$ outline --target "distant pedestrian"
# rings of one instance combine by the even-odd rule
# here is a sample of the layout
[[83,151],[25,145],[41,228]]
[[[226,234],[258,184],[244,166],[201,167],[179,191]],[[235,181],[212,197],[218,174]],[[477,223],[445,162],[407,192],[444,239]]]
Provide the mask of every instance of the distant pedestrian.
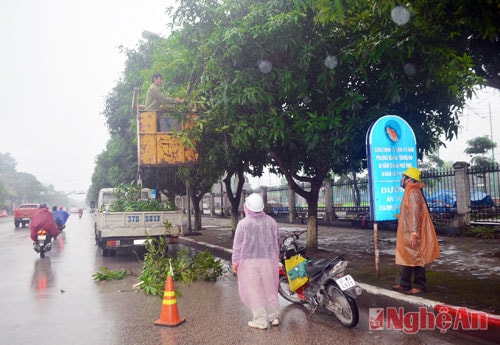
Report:
[[[400,280],[399,284],[393,287],[394,290],[405,291],[409,294],[413,295],[427,292],[427,285],[425,269],[425,265],[429,264],[439,257],[440,253],[435,230],[426,201],[423,194],[424,185],[421,181],[421,173],[417,168],[411,167],[404,172],[401,181],[401,185],[404,191],[398,223],[395,259],[395,264],[403,266],[400,275]],[[413,277],[413,287],[412,284],[412,275]]]
[[232,266],[233,271],[238,274],[238,286],[240,298],[245,305],[250,308],[253,314],[253,319],[248,322],[248,326],[260,329],[266,329],[269,323],[275,326],[279,325],[279,301],[278,294],[279,242],[279,232],[277,223],[274,219],[263,212],[264,204],[261,196],[254,193],[247,198],[244,205],[245,218],[238,222],[233,243]]

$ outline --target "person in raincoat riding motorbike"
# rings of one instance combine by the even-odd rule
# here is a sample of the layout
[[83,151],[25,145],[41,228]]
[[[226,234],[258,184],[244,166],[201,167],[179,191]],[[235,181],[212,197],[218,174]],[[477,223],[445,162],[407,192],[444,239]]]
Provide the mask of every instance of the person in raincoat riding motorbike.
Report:
[[60,230],[64,229],[66,223],[68,218],[69,218],[69,213],[64,210],[62,206],[60,206],[57,210],[57,206],[53,206],[52,213],[54,220],[55,221],[57,226]]
[[238,277],[238,287],[240,298],[245,305],[250,308],[253,314],[253,319],[247,323],[251,328],[266,329],[269,324],[279,326],[279,300],[278,295],[279,271],[279,233],[277,221],[264,213],[264,203],[261,196],[254,193],[247,198],[244,204],[245,217],[238,223],[233,241],[232,268]]
[[[397,237],[395,257],[395,263],[402,266],[399,285],[393,286],[393,290],[405,291],[409,294],[413,295],[427,292],[427,285],[425,267],[439,257],[440,253],[434,226],[430,214],[423,192],[424,185],[421,181],[421,172],[416,168],[410,167],[402,174],[401,185],[404,189],[397,229]],[[413,287],[411,280],[413,274]]]
[[59,232],[58,228],[51,213],[48,209],[45,203],[42,203],[37,211],[33,215],[29,224],[30,230],[30,236],[33,241],[36,241],[36,235],[38,230],[45,229],[53,240],[58,236]]

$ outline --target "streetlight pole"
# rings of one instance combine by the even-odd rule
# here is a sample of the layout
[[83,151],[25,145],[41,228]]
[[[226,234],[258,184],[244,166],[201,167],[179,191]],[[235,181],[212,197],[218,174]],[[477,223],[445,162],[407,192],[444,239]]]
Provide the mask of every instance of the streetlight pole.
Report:
[[223,185],[223,181],[221,180],[220,182],[221,196],[220,195],[221,199],[220,203],[221,207],[221,218],[225,217],[224,216],[224,201],[223,203],[224,196]]
[[142,33],[142,38],[149,40],[161,38],[160,35],[157,34],[146,30],[143,30]]
[[[491,107],[491,103],[488,103],[489,109],[490,128],[490,135],[492,143],[494,143],[493,136],[492,122]],[[495,147],[492,147],[492,161],[494,164],[495,160],[494,151]]]
[[192,230],[191,221],[191,215],[190,196],[190,185],[188,180],[186,183],[187,202],[187,208],[188,226],[188,234],[191,234]]

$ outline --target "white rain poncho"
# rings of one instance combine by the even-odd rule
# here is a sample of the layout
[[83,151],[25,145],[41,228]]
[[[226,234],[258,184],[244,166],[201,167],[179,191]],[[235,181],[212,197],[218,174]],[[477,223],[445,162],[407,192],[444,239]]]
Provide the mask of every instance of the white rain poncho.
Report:
[[246,306],[252,309],[271,305],[279,309],[278,289],[279,275],[278,271],[279,267],[279,231],[276,221],[271,217],[262,212],[255,212],[249,211],[245,204],[244,208],[246,216],[244,219],[240,220],[237,226],[233,243],[232,264],[238,266],[237,272],[238,280],[239,294],[242,301]]

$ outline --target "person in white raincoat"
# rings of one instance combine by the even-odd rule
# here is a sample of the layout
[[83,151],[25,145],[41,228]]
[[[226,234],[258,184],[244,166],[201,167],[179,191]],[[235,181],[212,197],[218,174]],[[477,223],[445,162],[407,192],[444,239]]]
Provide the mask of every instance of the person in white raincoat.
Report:
[[239,294],[242,301],[253,312],[253,319],[247,323],[251,328],[266,329],[269,323],[279,325],[279,304],[278,291],[279,277],[278,273],[279,265],[279,233],[277,221],[263,212],[264,204],[261,196],[254,193],[247,198],[244,204],[245,217],[238,222],[233,243],[232,264],[233,271],[237,273]]

